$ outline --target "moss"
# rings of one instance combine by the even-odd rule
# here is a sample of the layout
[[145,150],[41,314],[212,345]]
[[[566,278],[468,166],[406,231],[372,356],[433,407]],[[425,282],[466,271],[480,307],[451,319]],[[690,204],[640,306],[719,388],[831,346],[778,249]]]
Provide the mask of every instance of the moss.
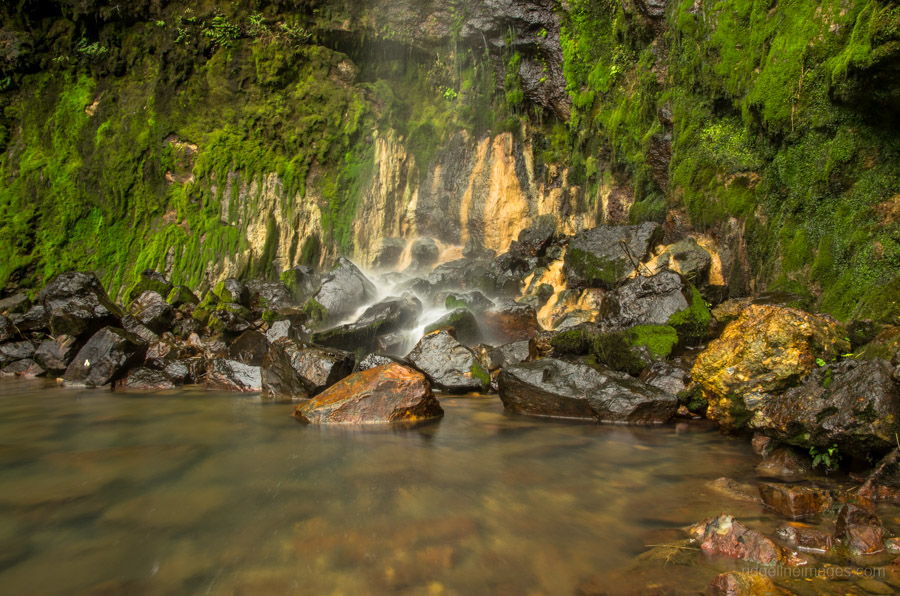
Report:
[[671,315],[667,324],[676,330],[680,345],[687,346],[697,345],[705,340],[709,333],[709,329],[712,317],[708,306],[697,288],[691,285],[689,290],[690,298],[688,308]]
[[625,333],[615,332],[616,333],[598,334],[592,337],[591,354],[595,357],[597,362],[617,371],[625,372],[633,376],[637,376],[646,368],[646,364],[629,344]]
[[174,286],[166,299],[169,304],[177,307],[186,304],[199,304],[199,299],[186,286]]
[[312,325],[319,325],[325,322],[328,317],[328,312],[326,308],[313,298],[310,298],[304,306],[303,311],[304,314]]
[[470,369],[470,373],[472,377],[480,381],[483,387],[489,387],[491,382],[491,378],[489,373],[477,362],[472,365]]
[[684,390],[678,393],[677,397],[680,404],[685,406],[690,412],[703,415],[708,407],[708,403],[703,394],[701,386],[695,383],[690,385]]
[[591,253],[577,248],[572,248],[566,254],[565,260],[567,268],[580,278],[584,280],[588,287],[613,287],[623,272],[621,265],[618,261],[609,261],[599,258]]
[[573,329],[558,333],[551,338],[550,343],[556,353],[564,355],[583,355],[589,353],[592,346],[591,338],[583,329]]
[[662,358],[668,357],[672,350],[678,343],[679,339],[677,331],[673,327],[666,325],[643,325],[630,328],[626,333],[631,346],[644,346],[648,348],[653,355]]

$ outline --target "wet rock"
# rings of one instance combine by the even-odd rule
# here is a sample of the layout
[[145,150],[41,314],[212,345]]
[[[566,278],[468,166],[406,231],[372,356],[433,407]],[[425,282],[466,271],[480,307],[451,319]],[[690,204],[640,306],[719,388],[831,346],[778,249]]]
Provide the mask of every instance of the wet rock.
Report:
[[229,278],[220,282],[213,288],[212,293],[220,302],[238,304],[249,309],[251,295],[247,286],[238,280],[233,278]]
[[249,310],[242,306],[236,303],[221,303],[209,317],[207,324],[210,330],[219,333],[226,333],[233,337],[254,328],[252,323],[249,321],[251,314]]
[[374,254],[372,260],[372,265],[376,270],[389,269],[395,268],[400,261],[401,257],[406,246],[406,241],[401,238],[382,238],[374,249]]
[[365,357],[358,365],[358,371],[362,371],[377,367],[394,363],[409,365],[406,361],[400,358],[379,353],[373,353]]
[[481,331],[477,320],[474,314],[470,311],[464,308],[458,308],[440,317],[437,321],[426,326],[424,330],[425,334],[431,333],[437,330],[453,330],[452,335],[461,343],[468,346],[475,345],[480,341],[481,335]]
[[700,547],[702,551],[708,554],[720,556],[768,565],[779,562],[783,556],[783,551],[770,539],[755,530],[750,529],[730,515],[722,514],[717,517],[707,519],[692,526],[689,531],[692,538],[700,542]]
[[469,348],[459,343],[451,334],[444,330],[438,330],[424,336],[406,358],[414,367],[424,373],[433,386],[450,393],[463,393],[484,390],[490,383],[490,377],[487,371],[482,367],[473,351]]
[[283,308],[289,308],[292,304],[292,299],[291,294],[285,284],[280,281],[274,282],[256,280],[248,283],[247,287],[250,294],[250,299],[249,306],[256,311],[276,311]]
[[296,340],[301,340],[301,334],[298,326],[291,321],[286,319],[284,320],[279,320],[272,323],[266,333],[266,337],[269,343],[273,343],[280,339],[285,338]]
[[269,347],[269,343],[265,335],[253,330],[242,333],[228,348],[229,359],[253,366],[261,366]]
[[40,304],[35,304],[23,314],[10,314],[10,321],[17,332],[22,333],[31,331],[40,332],[50,329],[50,317],[46,308]]
[[63,378],[67,384],[91,386],[102,386],[118,379],[131,367],[141,362],[145,355],[147,347],[139,338],[121,328],[105,327],[93,335],[79,351],[67,368]]
[[434,239],[430,238],[419,238],[413,241],[410,251],[411,259],[410,268],[414,270],[426,268],[433,266],[438,260],[440,251]]
[[713,579],[708,586],[706,592],[707,596],[778,596],[782,593],[770,578],[760,573],[732,571],[720,574]]
[[16,332],[11,321],[6,317],[0,314],[0,342],[5,342],[12,338]]
[[606,330],[625,330],[638,325],[668,325],[676,329],[681,345],[696,345],[705,339],[709,331],[711,316],[705,302],[696,289],[691,286],[676,272],[664,271],[648,277],[639,276],[627,281],[621,286],[605,295],[600,310],[600,320]]
[[49,339],[42,342],[35,351],[34,356],[34,361],[40,365],[50,376],[58,376],[63,374],[76,354],[77,350],[77,343],[74,337],[66,335],[61,335],[53,339]]
[[516,240],[509,246],[509,252],[523,258],[536,258],[543,257],[546,253],[547,249],[556,239],[557,234],[555,222],[552,215],[538,217],[529,227],[521,230]]
[[861,457],[886,453],[896,445],[896,434],[900,428],[900,391],[891,377],[894,368],[884,360],[877,359],[866,361],[850,360],[816,369],[801,386],[790,389],[783,395],[768,399],[754,408],[748,427],[784,442],[806,448],[813,446],[822,449],[837,444],[841,453]]
[[190,357],[176,360],[167,363],[163,370],[176,385],[184,385],[194,383],[200,383],[205,379],[206,371],[205,363],[201,357]]
[[835,541],[845,546],[851,553],[859,555],[868,555],[880,553],[885,550],[884,539],[884,534],[881,521],[875,513],[869,509],[852,503],[847,503],[840,510],[835,527],[834,534]]
[[792,519],[800,519],[808,517],[813,517],[822,513],[832,506],[833,500],[830,491],[814,487],[769,483],[762,483],[759,487],[760,495],[766,505],[780,514]]
[[839,324],[828,316],[814,315],[791,308],[769,305],[750,305],[742,310],[738,318],[727,325],[720,338],[715,340],[698,356],[692,371],[692,378],[699,383],[709,404],[708,416],[725,429],[743,428],[756,410],[771,400],[773,396],[797,384],[816,367],[816,359],[832,360],[850,348]]
[[880,461],[876,468],[869,474],[859,491],[859,495],[875,500],[886,500],[900,505],[900,450],[894,449]]
[[98,278],[92,273],[68,272],[59,275],[44,288],[37,297],[39,301],[49,315],[49,325],[54,335],[65,335],[79,336],[91,334],[104,327],[112,325],[119,325],[123,312],[107,295]]
[[260,391],[262,386],[260,368],[232,360],[224,359],[215,359],[208,366],[206,377],[206,387],[210,389],[247,392]]
[[752,436],[751,445],[755,453],[763,457],[767,457],[779,444],[779,442],[773,438],[757,433]]
[[355,358],[350,352],[316,346],[307,345],[297,341],[285,338],[277,341],[270,346],[262,365],[262,374],[263,392],[267,395],[302,399],[308,396],[316,395],[352,373],[355,366]]
[[517,303],[511,300],[500,301],[492,308],[484,312],[482,316],[482,324],[486,335],[493,340],[503,342],[526,341],[532,338],[539,329],[535,308],[529,305]]
[[552,328],[560,331],[573,328],[583,324],[596,322],[598,317],[594,312],[585,310],[578,309],[568,311],[553,320],[552,324]]
[[505,408],[513,412],[526,415],[567,418],[634,424],[664,424],[673,418],[678,406],[677,398],[624,374],[602,368],[597,369],[584,365],[548,358],[541,360],[507,367],[499,374],[499,392]]
[[406,333],[396,332],[377,337],[376,350],[383,353],[396,355],[408,352],[411,339]]
[[335,423],[364,424],[368,423],[413,422],[442,416],[443,412],[424,375],[414,369],[395,363],[391,363],[356,373],[346,378],[316,397],[297,407],[294,412],[295,417],[305,422],[322,424]]
[[639,377],[642,381],[653,387],[660,389],[668,394],[675,395],[685,390],[689,375],[686,371],[664,361],[659,360],[655,361],[643,371]]
[[726,477],[722,477],[706,484],[707,487],[717,493],[732,499],[740,501],[762,504],[762,500],[758,495],[758,490],[749,484],[742,484],[732,479]]
[[787,523],[779,527],[775,533],[778,539],[784,543],[802,552],[824,554],[832,548],[833,544],[833,538],[831,535],[811,527],[797,523]]
[[486,352],[486,359],[489,370],[492,371],[524,362],[529,358],[529,341],[519,341],[505,344],[491,349]]
[[292,304],[297,305],[303,304],[318,291],[321,281],[320,276],[310,267],[302,265],[297,265],[283,272],[281,276],[281,280],[285,285],[291,296]]
[[692,284],[699,288],[703,288],[708,281],[712,258],[708,251],[701,247],[694,238],[689,237],[666,247],[665,251],[655,260],[659,266],[663,266],[679,273]]
[[173,289],[173,286],[166,280],[165,276],[158,272],[150,269],[146,269],[140,273],[138,279],[124,294],[124,300],[126,304],[129,304],[144,292],[151,291],[155,292],[166,298]]
[[486,269],[471,268],[466,272],[464,288],[477,288],[496,296],[512,298],[520,295],[523,285],[523,280],[534,268],[534,263],[510,253],[504,253],[489,262]]
[[129,305],[128,312],[143,325],[158,335],[171,330],[175,317],[175,310],[160,294],[154,291],[146,291],[137,296]]
[[809,476],[812,469],[811,460],[807,454],[801,453],[790,447],[776,447],[764,457],[763,461],[757,465],[756,470],[761,476],[778,478],[785,480],[796,480]]
[[336,322],[352,314],[365,304],[374,300],[377,295],[377,289],[354,264],[345,258],[340,258],[337,265],[323,278],[321,287],[311,300],[323,310],[320,316],[323,321],[330,323]]
[[122,328],[136,337],[144,344],[150,345],[159,341],[159,336],[131,315],[126,315],[122,317],[121,322]]
[[452,292],[447,295],[444,302],[445,308],[452,309],[464,308],[476,313],[480,313],[494,306],[494,302],[477,290],[467,292]]
[[174,389],[176,385],[171,378],[166,372],[143,367],[129,371],[123,380],[115,384],[115,390],[150,391],[154,391]]
[[377,348],[377,338],[414,326],[422,309],[422,303],[412,295],[399,298],[392,297],[369,307],[357,321],[331,329],[314,333],[311,340],[316,344],[345,350],[371,352]]
[[0,344],[0,366],[5,366],[15,361],[30,358],[35,354],[35,344],[31,341],[20,341],[10,343]]
[[648,222],[637,226],[623,226],[605,225],[579,233],[570,242],[565,257],[564,271],[569,288],[599,287],[612,290],[617,284],[633,274],[635,270],[633,262],[629,255],[637,262],[643,261],[651,248],[661,235],[661,227],[657,224]]
[[189,304],[195,305],[199,303],[199,299],[188,287],[181,285],[172,288],[166,299],[169,304],[176,308]]
[[553,338],[557,336],[559,332],[548,330],[543,330],[536,333],[529,341],[529,360],[535,360],[547,357],[554,353],[554,348],[552,344]]
[[37,364],[32,359],[29,358],[15,361],[7,365],[0,370],[0,376],[31,377],[36,377],[45,374],[44,369]]
[[7,314],[22,314],[28,311],[31,307],[32,303],[28,296],[23,293],[19,293],[0,300],[0,313]]

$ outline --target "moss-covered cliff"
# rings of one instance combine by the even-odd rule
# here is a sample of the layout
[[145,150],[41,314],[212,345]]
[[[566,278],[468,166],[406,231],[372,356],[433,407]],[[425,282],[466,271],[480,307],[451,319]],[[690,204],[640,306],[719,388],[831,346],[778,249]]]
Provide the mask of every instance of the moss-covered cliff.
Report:
[[773,289],[799,293],[808,303],[843,317],[897,312],[900,219],[900,104],[900,17],[896,4],[867,1],[797,2],[712,1],[462,0],[446,3],[249,0],[231,2],[28,0],[0,9],[0,177],[0,285],[33,287],[65,268],[94,268],[115,293],[146,266],[166,271],[177,284],[206,285],[226,274],[274,276],[295,263],[322,264],[343,253],[370,265],[402,252],[405,238],[432,235],[447,249],[470,243],[502,251],[519,230],[539,215],[550,215],[569,233],[605,221],[665,220],[669,235],[695,234],[720,257],[722,275],[734,294]]

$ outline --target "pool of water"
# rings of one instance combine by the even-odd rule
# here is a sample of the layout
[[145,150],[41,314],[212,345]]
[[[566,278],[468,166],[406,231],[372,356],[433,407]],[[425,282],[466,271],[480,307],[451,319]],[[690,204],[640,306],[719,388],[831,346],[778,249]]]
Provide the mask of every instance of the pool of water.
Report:
[[166,394],[130,395],[56,387],[42,382],[8,381],[0,383],[0,594],[534,594],[613,593],[648,585],[668,586],[670,593],[698,593],[719,570],[734,564],[701,557],[688,565],[639,556],[656,544],[669,544],[683,537],[679,528],[726,510],[752,526],[774,527],[777,521],[758,505],[733,501],[707,488],[704,483],[724,475],[740,480],[753,479],[756,460],[745,440],[730,439],[703,425],[686,424],[650,429],[575,424],[508,416],[497,397],[439,397],[446,413],[442,421],[412,429],[323,427],[302,426],[290,416],[291,405],[264,405],[257,396],[186,390]]

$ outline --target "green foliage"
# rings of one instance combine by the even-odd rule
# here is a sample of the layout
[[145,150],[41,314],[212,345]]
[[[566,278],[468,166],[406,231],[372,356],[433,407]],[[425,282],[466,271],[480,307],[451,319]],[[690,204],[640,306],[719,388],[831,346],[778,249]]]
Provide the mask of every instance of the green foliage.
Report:
[[323,324],[328,319],[328,312],[325,307],[313,298],[310,298],[305,305],[303,309],[304,314],[312,325],[315,326]]
[[588,362],[601,365],[636,376],[647,366],[631,346],[639,344],[625,332],[601,333],[582,328],[577,328],[564,331],[551,338],[551,345],[556,353],[562,355],[589,355]]
[[691,285],[689,307],[670,316],[667,324],[675,329],[679,338],[680,345],[687,346],[697,345],[706,339],[712,318],[708,305],[702,297],[698,289]]
[[475,362],[470,369],[470,373],[473,377],[481,382],[482,386],[486,388],[490,386],[491,380],[490,374],[479,363]]
[[813,467],[823,466],[827,471],[834,471],[838,469],[841,457],[838,450],[838,446],[835,444],[830,447],[820,451],[816,446],[810,448],[809,453],[813,460]]

